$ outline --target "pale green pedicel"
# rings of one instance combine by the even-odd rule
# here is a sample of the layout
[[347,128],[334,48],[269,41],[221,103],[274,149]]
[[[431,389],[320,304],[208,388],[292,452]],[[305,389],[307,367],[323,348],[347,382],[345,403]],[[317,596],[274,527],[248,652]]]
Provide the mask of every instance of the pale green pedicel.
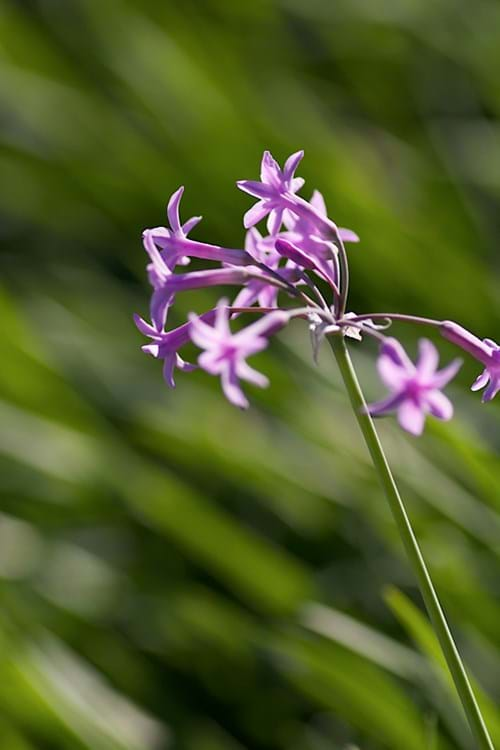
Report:
[[409,559],[418,581],[419,587],[435,632],[440,644],[473,734],[480,750],[495,750],[493,745],[447,622],[413,530],[404,504],[397,487],[372,419],[365,409],[366,403],[343,337],[339,336],[331,336],[329,341],[335,356],[359,425],[388,501]]

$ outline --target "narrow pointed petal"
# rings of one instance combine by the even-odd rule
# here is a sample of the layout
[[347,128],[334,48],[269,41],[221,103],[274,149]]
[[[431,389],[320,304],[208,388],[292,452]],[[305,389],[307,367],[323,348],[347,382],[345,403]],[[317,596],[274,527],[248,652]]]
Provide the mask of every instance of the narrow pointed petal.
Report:
[[190,372],[194,371],[198,369],[197,365],[184,361],[177,353],[176,358],[176,365],[179,370],[186,372]]
[[158,358],[159,354],[159,348],[160,348],[158,344],[149,344],[141,346],[141,350],[143,352],[154,357],[154,358]]
[[176,363],[176,354],[173,352],[167,355],[164,359],[163,372],[163,376],[165,381],[170,388],[175,388],[174,371]]
[[408,374],[412,374],[416,371],[415,367],[402,346],[398,340],[392,337],[389,337],[384,340],[381,347],[381,355],[386,355],[398,365],[407,370]]
[[257,181],[243,180],[236,183],[239,189],[255,197],[263,199],[277,196],[276,195],[276,190],[270,186]]
[[317,190],[314,190],[310,201],[311,205],[315,208],[318,213],[325,216],[327,215],[327,211],[326,206],[323,195]]
[[489,383],[490,379],[490,374],[486,368],[476,379],[472,385],[471,388],[472,391],[477,391],[485,387]]
[[420,436],[422,434],[425,422],[425,413],[412,399],[405,399],[399,407],[397,415],[400,426],[408,432],[416,436]]
[[484,392],[482,397],[482,401],[485,402],[490,401],[496,396],[500,389],[500,377],[498,376],[496,377],[492,377],[488,386]]
[[420,375],[424,377],[431,377],[436,371],[439,361],[439,354],[433,343],[427,339],[420,339],[419,344],[419,355],[416,366]]
[[452,418],[454,410],[453,405],[447,396],[437,390],[427,393],[426,400],[431,414],[435,417],[446,422]]
[[230,365],[221,372],[221,383],[223,391],[226,397],[231,403],[240,408],[244,409],[248,408],[249,403],[239,385],[234,366]]
[[166,279],[171,275],[171,271],[166,264],[161,255],[154,241],[152,233],[150,230],[146,230],[143,234],[143,245],[151,260],[155,277],[159,279],[160,281]]
[[190,325],[189,334],[192,341],[201,348],[209,348],[220,341],[220,337],[217,330],[212,326],[205,323],[197,316],[191,313],[189,316]]
[[160,331],[164,329],[168,310],[174,299],[174,294],[163,288],[154,289],[151,299],[150,306],[150,311],[151,319],[155,327]]
[[278,234],[281,228],[283,220],[283,211],[279,209],[273,209],[270,213],[268,217],[267,224],[267,228],[270,236],[274,236]]
[[299,177],[300,178],[295,178],[291,180],[290,187],[290,192],[295,193],[299,191],[303,186],[305,184],[305,180],[304,179]]
[[373,416],[377,416],[386,414],[397,408],[402,402],[404,397],[400,394],[392,394],[386,398],[368,405],[366,410]]
[[384,384],[390,389],[397,390],[403,388],[406,380],[406,374],[404,369],[388,356],[382,354],[377,361],[377,370]]
[[278,164],[270,152],[266,150],[263,155],[261,163],[260,176],[262,183],[273,184],[279,184],[281,177],[281,170]]
[[173,193],[167,205],[167,215],[171,229],[176,233],[181,230],[181,225],[179,215],[179,207],[180,201],[184,192],[184,188],[182,185],[178,190]]
[[139,331],[143,334],[152,338],[161,338],[161,336],[157,330],[153,326],[148,323],[141,317],[137,314],[133,315],[134,322]]
[[461,359],[457,358],[450,363],[444,368],[434,374],[432,378],[432,384],[434,388],[441,389],[453,379],[460,369],[463,363]]
[[267,202],[260,201],[244,213],[243,222],[244,226],[247,230],[252,227],[258,223],[266,217],[271,209]]
[[[235,338],[252,337],[267,337],[272,335],[289,323],[289,315],[286,311],[277,310],[277,311],[266,314],[252,324],[235,335]],[[266,345],[267,345],[267,339],[263,339]]]
[[358,243],[360,240],[359,236],[353,231],[347,228],[339,227],[338,232],[342,242]]
[[[250,307],[256,302],[259,297],[261,286],[260,282],[253,281],[242,288],[234,300],[232,304],[233,307]],[[237,315],[233,315],[234,319]]]
[[202,219],[202,216],[194,216],[189,219],[182,225],[181,230],[183,235],[186,236],[190,233],[195,226],[197,226]]
[[263,374],[259,372],[250,366],[244,361],[237,364],[236,371],[238,377],[259,387],[264,388],[269,385],[269,379]]
[[299,150],[288,157],[285,163],[283,171],[284,176],[287,181],[292,179],[297,168],[304,155],[304,150]]

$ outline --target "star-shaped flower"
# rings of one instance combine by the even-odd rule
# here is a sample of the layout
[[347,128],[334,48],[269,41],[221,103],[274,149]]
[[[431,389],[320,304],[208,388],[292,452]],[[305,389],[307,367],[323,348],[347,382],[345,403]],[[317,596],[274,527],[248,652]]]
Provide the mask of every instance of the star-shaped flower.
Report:
[[242,180],[236,183],[239,189],[261,200],[245,213],[244,220],[244,228],[250,228],[268,216],[267,228],[270,235],[276,235],[279,231],[283,222],[283,214],[287,207],[282,198],[295,194],[304,184],[304,179],[294,177],[295,171],[305,152],[299,151],[291,155],[286,161],[282,170],[278,164],[272,156],[269,151],[265,151],[261,163],[261,181]]
[[450,420],[453,414],[453,405],[441,390],[456,374],[461,365],[461,360],[454,360],[442,370],[437,370],[439,355],[432,342],[422,338],[419,343],[419,355],[416,365],[413,364],[399,342],[393,338],[388,338],[383,343],[377,365],[380,376],[392,393],[386,398],[368,406],[369,413],[377,416],[396,410],[400,427],[415,435],[422,433],[427,414],[431,414],[441,420]]
[[288,322],[288,314],[278,311],[267,314],[254,323],[234,334],[230,331],[227,299],[222,299],[217,306],[214,325],[209,325],[194,314],[190,316],[190,336],[194,343],[205,351],[198,358],[198,364],[208,373],[220,376],[223,392],[229,401],[240,408],[248,408],[248,402],[240,386],[239,379],[245,380],[261,387],[268,386],[268,378],[249,366],[245,358],[266,348],[268,343],[268,337],[278,330]]

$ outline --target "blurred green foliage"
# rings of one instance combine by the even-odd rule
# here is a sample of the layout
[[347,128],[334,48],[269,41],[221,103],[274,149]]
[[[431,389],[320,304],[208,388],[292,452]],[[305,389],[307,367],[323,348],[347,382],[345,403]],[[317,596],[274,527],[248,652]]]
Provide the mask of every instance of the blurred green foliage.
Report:
[[[241,750],[410,750],[472,748],[467,728],[447,679],[410,572],[328,351],[313,368],[305,328],[293,325],[260,359],[273,384],[267,391],[251,393],[252,409],[243,415],[224,401],[217,382],[203,374],[179,375],[175,393],[164,388],[158,364],[142,355],[130,314],[148,310],[141,228],[162,224],[165,201],[178,184],[185,184],[184,215],[206,215],[195,236],[235,247],[244,240],[240,217],[250,201],[233,187],[235,179],[256,177],[262,149],[270,148],[279,160],[302,146],[307,154],[300,173],[324,193],[333,218],[359,232],[363,244],[351,250],[353,310],[396,310],[458,319],[481,335],[495,336],[500,314],[498,245],[500,188],[500,5],[493,0],[473,3],[431,0],[183,0],[4,0],[0,8],[1,334],[0,399],[0,745],[3,750]],[[407,439],[390,420],[379,427],[461,649],[476,681],[495,741],[500,747],[500,474],[499,403],[483,406],[467,389],[478,368],[468,361],[451,391],[458,415],[450,425],[430,423],[423,440]],[[374,373],[372,343],[352,349],[369,398],[382,394]],[[180,297],[175,315],[205,308],[215,299],[202,293]],[[419,332],[397,327],[411,351]],[[452,348],[440,341],[445,361]]]

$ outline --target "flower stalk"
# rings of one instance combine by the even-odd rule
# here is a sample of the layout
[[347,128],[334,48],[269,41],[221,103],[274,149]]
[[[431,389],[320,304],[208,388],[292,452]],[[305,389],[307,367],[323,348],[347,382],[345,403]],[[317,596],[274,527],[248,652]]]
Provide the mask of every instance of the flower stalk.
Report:
[[365,400],[344,340],[343,336],[331,336],[329,340],[357,420],[374,465],[377,474],[389,504],[408,558],[416,576],[423,599],[470,726],[478,746],[482,750],[495,750],[475,697],[463,663],[458,651],[414,532],[407,512],[393,476],[372,419],[368,412]]
[[[249,365],[246,359],[267,348],[270,338],[295,318],[307,320],[315,362],[323,339],[328,338],[335,355],[356,416],[418,582],[426,606],[479,750],[493,750],[493,746],[399,493],[370,415],[395,413],[402,429],[415,436],[422,435],[427,417],[448,421],[453,417],[453,404],[442,389],[455,377],[462,363],[457,358],[439,370],[439,353],[432,340],[420,338],[415,364],[397,339],[384,333],[395,322],[427,326],[478,361],[483,369],[470,388],[475,391],[485,388],[482,401],[491,401],[500,391],[500,347],[492,338],[481,339],[457,323],[401,313],[356,313],[347,310],[349,283],[349,264],[345,244],[360,241],[355,231],[340,227],[329,218],[323,196],[315,189],[309,201],[297,194],[305,182],[294,174],[302,158],[302,150],[290,155],[282,169],[267,150],[261,161],[260,181],[244,180],[237,183],[240,190],[259,200],[244,215],[245,238],[244,249],[227,248],[187,238],[200,219],[197,215],[181,223],[179,208],[183,187],[174,192],[167,205],[168,226],[145,230],[142,240],[149,260],[146,271],[153,290],[150,304],[151,324],[136,316],[136,326],[149,340],[142,351],[163,361],[163,375],[168,387],[175,387],[174,370],[188,372],[198,366],[211,375],[219,377],[224,395],[231,404],[243,409],[249,406],[241,381],[257,387],[267,387],[269,378]],[[377,370],[388,392],[384,398],[367,406],[345,345],[345,338],[374,338],[379,346]],[[199,315],[190,314],[187,323],[166,331],[167,314],[179,292],[221,285],[240,287],[234,300],[221,298],[216,307]],[[191,342],[200,350],[196,365],[184,360],[178,351]],[[234,332],[231,324],[243,313],[260,315],[258,319]],[[193,257],[217,266],[177,273],[177,266],[187,267]],[[255,228],[266,218],[267,236]]]

